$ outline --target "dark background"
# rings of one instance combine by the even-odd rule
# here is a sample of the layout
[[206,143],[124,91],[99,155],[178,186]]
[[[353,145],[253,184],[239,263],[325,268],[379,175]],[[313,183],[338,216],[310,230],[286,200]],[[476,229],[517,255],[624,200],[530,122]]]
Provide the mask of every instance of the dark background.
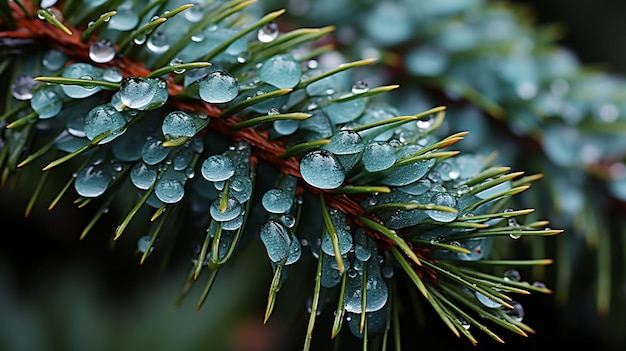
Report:
[[[164,268],[155,260],[140,266],[132,248],[134,242],[111,249],[109,245],[110,236],[116,225],[116,219],[100,225],[82,241],[77,238],[90,218],[90,209],[77,210],[67,198],[51,212],[37,205],[28,219],[23,216],[30,193],[1,188],[0,193],[0,217],[3,223],[0,236],[0,350],[86,350],[120,350],[278,350],[299,349],[304,335],[304,321],[287,322],[277,317],[262,326],[262,315],[270,279],[270,268],[264,264],[250,264],[258,256],[263,263],[262,248],[254,245],[244,251],[246,258],[234,262],[232,270],[220,275],[207,303],[197,313],[193,307],[203,285],[195,287],[188,302],[175,309],[174,304],[188,268],[188,261],[181,259]],[[503,333],[507,343],[503,346],[481,337],[478,347],[473,347],[465,340],[456,340],[446,329],[431,325],[440,322],[437,318],[430,318],[429,329],[436,332],[426,335],[419,332],[419,326],[405,325],[406,346],[425,343],[430,349],[523,350],[532,349],[541,350],[574,347],[597,350],[616,350],[624,346],[624,335],[607,335],[602,321],[593,314],[592,301],[573,301],[571,308],[557,308],[552,296],[533,296],[524,303],[527,316],[525,321],[538,332],[526,339]],[[562,44],[573,49],[584,63],[604,65],[608,70],[620,74],[626,73],[626,50],[623,45],[626,29],[623,17],[626,12],[626,2],[606,0],[546,0],[516,1],[532,7],[538,23],[561,23],[566,30]],[[313,339],[322,343],[328,336],[321,332]]]

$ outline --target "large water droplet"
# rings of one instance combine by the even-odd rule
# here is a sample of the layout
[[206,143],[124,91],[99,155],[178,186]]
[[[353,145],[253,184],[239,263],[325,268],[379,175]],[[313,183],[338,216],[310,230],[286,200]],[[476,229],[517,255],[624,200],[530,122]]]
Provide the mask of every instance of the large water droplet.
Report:
[[[339,250],[341,255],[343,255],[350,251],[353,247],[353,239],[351,233],[343,229],[339,228],[335,228],[336,230],[339,246]],[[335,256],[334,250],[331,237],[327,230],[325,230],[322,238],[321,247],[323,252],[331,256]]]
[[195,135],[196,131],[196,125],[194,120],[192,116],[186,112],[180,111],[173,111],[168,114],[165,117],[162,124],[162,131],[166,139],[173,139],[181,137],[191,137]]
[[274,22],[269,22],[260,28],[257,33],[257,38],[260,42],[265,43],[271,42],[272,41],[278,37],[279,31],[278,25]]
[[210,181],[214,182],[223,181],[233,176],[235,172],[234,164],[230,158],[224,155],[212,155],[207,158],[203,163],[201,169],[202,174],[204,178]]
[[140,161],[134,164],[131,170],[130,175],[131,182],[135,185],[138,189],[145,190],[149,189],[157,178],[157,170],[156,166],[150,166]]
[[265,192],[262,198],[262,204],[265,209],[271,213],[284,213],[288,211],[291,207],[293,203],[292,198],[286,192],[281,189],[270,189]]
[[481,293],[477,291],[475,291],[475,295],[479,302],[481,303],[485,306],[489,308],[499,308],[503,306],[500,303],[493,300]]
[[97,63],[106,63],[111,61],[115,56],[115,49],[112,42],[106,39],[100,39],[93,42],[89,49],[89,56],[91,60]]
[[201,99],[210,103],[225,103],[233,100],[239,94],[239,85],[236,79],[226,71],[213,71],[198,81],[199,87],[198,93]]
[[[65,68],[61,77],[72,78],[88,79],[92,80],[100,74],[101,69],[86,63],[77,62],[72,64]],[[92,95],[102,90],[101,88],[94,85],[90,86],[78,85],[61,85],[61,90],[67,95],[73,98],[84,98]]]
[[345,179],[345,172],[339,160],[330,152],[326,150],[321,149],[309,152],[300,160],[300,171],[303,178],[307,183],[321,189],[334,189],[340,186]]
[[81,196],[89,198],[98,197],[104,193],[112,179],[111,173],[102,165],[91,165],[81,170],[77,175],[74,182],[74,187],[78,194]]
[[211,217],[217,221],[223,222],[224,221],[229,221],[235,219],[242,211],[242,207],[239,201],[232,197],[229,197],[226,202],[226,208],[222,211],[221,204],[221,198],[218,198],[213,201],[210,207],[210,213]]
[[154,109],[163,105],[167,101],[169,94],[168,96],[167,84],[162,80],[158,78],[143,78],[134,76],[132,77],[128,77],[123,80],[119,92],[119,97],[122,103],[129,108],[133,109],[144,110]]
[[349,170],[360,160],[361,154],[364,148],[361,137],[358,133],[351,130],[343,130],[331,137],[328,144],[322,147],[335,155],[342,165],[345,170]]
[[291,243],[291,239],[288,231],[280,222],[273,220],[269,220],[260,228],[260,238],[264,244],[269,258],[274,262],[279,262],[284,259],[287,258],[290,253]]
[[40,119],[44,119],[51,118],[57,115],[61,110],[63,106],[63,102],[61,97],[54,91],[52,87],[45,87],[34,92],[32,97],[30,101],[30,104],[34,111],[38,114]]
[[361,159],[365,168],[369,172],[378,172],[389,168],[395,163],[396,159],[394,148],[387,143],[388,142],[371,142],[366,145]]
[[163,142],[159,139],[148,139],[144,144],[141,153],[142,160],[149,165],[154,165],[164,160],[172,149],[170,148],[163,147]]
[[362,114],[365,109],[365,102],[361,99],[356,99],[343,102],[339,102],[333,103],[323,108],[326,113],[331,121],[335,124],[341,124],[349,122],[354,120]]
[[158,199],[167,204],[170,203],[175,203],[181,200],[184,196],[185,191],[183,182],[186,178],[183,172],[175,171],[170,168],[158,179],[155,185],[154,192]]
[[[457,202],[454,196],[444,192],[439,192],[433,196],[430,201],[435,205],[451,207],[454,208]],[[440,222],[450,222],[456,219],[458,215],[458,213],[447,212],[438,210],[427,210],[426,212],[430,218]]]
[[293,88],[299,83],[302,73],[298,61],[293,56],[286,54],[282,55],[276,55],[264,62],[259,72],[259,76],[260,80],[275,87],[280,89]]
[[92,140],[99,135],[108,131],[110,134],[99,142],[99,144],[104,144],[114,139],[126,131],[126,120],[123,115],[119,112],[110,104],[102,104],[91,109],[85,118],[84,131],[88,139]]

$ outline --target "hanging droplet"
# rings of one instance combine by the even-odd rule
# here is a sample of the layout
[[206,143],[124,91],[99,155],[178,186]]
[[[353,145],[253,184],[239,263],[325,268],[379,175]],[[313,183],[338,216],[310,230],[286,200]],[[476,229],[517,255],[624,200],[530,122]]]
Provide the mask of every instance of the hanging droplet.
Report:
[[106,39],[100,39],[93,42],[89,49],[89,56],[91,60],[97,63],[106,63],[111,61],[115,56],[115,49],[112,42]]
[[145,33],[138,33],[133,39],[134,44],[138,45],[142,45],[146,42],[147,36]]
[[262,198],[262,204],[265,209],[271,213],[278,213],[278,214],[287,212],[291,207],[293,203],[292,198],[286,192],[281,189],[270,189],[265,192]]
[[513,309],[503,308],[504,312],[516,321],[521,323],[524,318],[525,314],[523,306],[519,302],[515,301],[512,301],[508,303],[513,306]]
[[[182,59],[177,57],[171,60],[169,64],[172,66],[180,65],[184,63]],[[181,74],[185,72],[187,70],[183,68],[184,69],[176,69],[175,68],[174,73],[179,74]]]
[[158,31],[153,33],[152,33],[148,39],[146,44],[148,49],[152,52],[158,54],[166,52],[170,47],[167,36],[164,32]]
[[233,163],[231,159],[224,155],[212,155],[207,158],[203,163],[201,168],[201,172],[204,178],[210,181],[214,182],[223,181],[232,177],[235,173],[235,168]]
[[337,158],[330,152],[322,149],[321,149],[309,152],[300,160],[300,171],[303,178],[308,184],[321,189],[334,189],[340,186],[345,179],[345,171]]
[[351,92],[354,94],[358,94],[367,92],[369,89],[369,88],[368,84],[364,81],[358,81],[354,83],[351,88]]
[[142,235],[137,241],[137,248],[139,252],[144,253],[149,249],[149,253],[151,253],[154,249],[154,247],[151,247],[150,244],[151,240],[151,236],[149,235]]
[[34,80],[32,76],[24,74],[18,76],[11,85],[11,93],[14,98],[18,100],[30,100],[33,96],[33,92],[37,86],[38,82]]
[[184,16],[187,21],[194,23],[200,21],[204,16],[204,12],[202,6],[196,1],[191,2],[191,4],[195,5],[184,11]]
[[157,169],[153,166],[149,166],[143,162],[139,161],[133,165],[130,174],[130,178],[133,185],[139,189],[144,190],[148,190],[153,184],[157,177]]
[[477,291],[475,291],[475,295],[479,302],[483,304],[485,306],[489,308],[498,308],[502,307],[502,304],[493,300],[492,299]]
[[288,231],[280,222],[273,220],[269,220],[260,228],[260,238],[265,246],[268,256],[273,262],[279,262],[284,259],[287,258],[290,252],[291,240]]
[[224,103],[232,101],[239,93],[239,84],[235,78],[227,72],[223,71],[215,71],[198,80],[199,88],[198,92],[201,99],[210,103]]
[[185,179],[184,175],[180,172],[171,170],[165,173],[165,174],[158,179],[155,185],[154,193],[158,199],[167,204],[178,203],[184,196],[185,190],[184,185],[180,180]]
[[278,37],[279,31],[278,25],[274,22],[269,22],[260,28],[257,33],[257,38],[260,42],[265,43],[271,42],[272,41]]
[[112,179],[112,176],[103,165],[91,165],[82,169],[76,176],[74,183],[74,188],[80,196],[91,198],[97,197],[103,194],[107,189]]

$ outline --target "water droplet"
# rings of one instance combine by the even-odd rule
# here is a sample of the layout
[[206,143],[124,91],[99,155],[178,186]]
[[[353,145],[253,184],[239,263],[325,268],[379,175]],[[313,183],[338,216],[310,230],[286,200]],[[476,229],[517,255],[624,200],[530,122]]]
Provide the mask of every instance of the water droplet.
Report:
[[168,114],[164,117],[162,124],[162,132],[166,139],[173,139],[181,137],[193,137],[196,133],[196,124],[193,117],[189,114],[185,112],[181,111],[173,111]]
[[14,98],[18,100],[30,100],[33,96],[33,92],[37,86],[38,82],[34,80],[32,76],[24,74],[18,76],[11,85],[11,93]]
[[199,95],[202,100],[211,103],[225,103],[233,100],[239,94],[239,85],[236,79],[226,71],[215,71],[198,80],[199,88]]
[[63,106],[63,102],[61,97],[54,91],[52,87],[45,87],[34,92],[32,97],[30,101],[30,104],[34,111],[38,114],[40,119],[45,119],[55,117],[61,110]]
[[471,326],[471,324],[465,318],[461,317],[460,317],[456,319],[461,325],[464,329],[469,330]]
[[170,47],[167,36],[164,32],[158,31],[151,34],[146,43],[148,49],[152,52],[158,54],[166,52]]
[[524,309],[522,305],[518,302],[516,301],[512,301],[508,303],[513,306],[513,309],[503,308],[504,312],[507,314],[516,321],[521,323],[525,315]]
[[292,55],[285,54],[281,55],[276,55],[265,61],[259,71],[259,77],[261,81],[280,89],[293,88],[299,83],[302,73],[298,62]]
[[504,279],[510,281],[518,282],[521,281],[521,276],[520,272],[515,269],[509,269],[504,272]]
[[308,184],[321,189],[334,189],[340,186],[345,179],[345,172],[338,159],[330,152],[326,150],[321,149],[309,152],[300,160],[300,171],[303,178]]
[[477,291],[475,291],[475,295],[479,302],[483,304],[485,306],[489,308],[499,308],[503,306],[499,303],[493,300],[481,293]]
[[103,194],[107,189],[112,179],[111,175],[103,165],[91,165],[82,169],[76,176],[74,183],[74,188],[80,196],[91,198],[97,197]]
[[89,49],[89,56],[91,60],[97,63],[106,63],[111,61],[115,56],[115,49],[112,42],[106,39],[100,39],[93,42]]
[[[139,252],[144,253],[147,251],[151,241],[151,236],[149,235],[143,235],[138,239],[137,244],[137,248]],[[149,253],[150,252],[151,253],[154,249],[154,247],[150,247]]]
[[232,197],[230,197],[226,200],[227,205],[224,211],[222,211],[221,206],[221,198],[218,198],[213,201],[210,207],[210,214],[215,220],[220,222],[233,220],[236,217],[242,212],[242,207],[239,201]]
[[242,203],[246,202],[250,199],[252,192],[252,181],[247,177],[234,175],[230,180],[229,191],[229,195],[235,198]]
[[42,65],[47,69],[51,71],[55,71],[60,69],[67,62],[68,56],[61,51],[54,49],[50,49],[44,53],[42,61]]
[[[169,65],[172,66],[180,65],[184,63],[182,59],[181,58],[175,57],[170,61]],[[174,73],[179,74],[181,74],[185,72],[187,70],[183,68],[181,69],[176,69],[175,68]]]
[[235,170],[234,165],[231,159],[224,155],[212,155],[207,158],[203,163],[201,168],[201,172],[204,178],[208,180],[213,182],[222,181],[228,179],[235,174]]
[[351,92],[354,94],[358,94],[367,92],[369,89],[369,88],[368,84],[364,81],[358,81],[354,83],[351,88]]
[[181,181],[181,178],[185,179],[184,175],[180,172],[174,171],[164,173],[168,176],[161,176],[161,178],[157,180],[156,185],[155,183],[154,193],[158,199],[167,204],[176,203],[181,200],[184,196],[185,188],[184,190],[184,185]]
[[133,42],[137,45],[142,45],[146,42],[147,36],[145,33],[140,33],[133,38]]
[[286,192],[281,189],[270,189],[265,192],[262,198],[262,204],[265,209],[271,213],[284,213],[288,211],[291,207],[293,203],[292,198]]
[[195,2],[191,2],[191,4],[195,5],[184,11],[184,16],[187,21],[194,23],[200,21],[204,16],[204,12],[203,8],[199,2],[193,1]]
[[118,83],[122,81],[123,77],[123,76],[120,70],[114,67],[104,69],[102,73],[102,79],[109,82]]
[[158,78],[145,78],[133,76],[131,77],[123,78],[119,92],[119,96],[122,103],[129,108],[140,110],[149,110],[157,108],[163,105],[169,97],[166,82]]
[[269,258],[274,262],[279,262],[284,259],[287,258],[290,252],[291,243],[291,239],[287,229],[279,222],[274,220],[269,220],[260,228],[260,238],[264,244]]
[[260,42],[265,43],[271,42],[272,41],[277,38],[277,37],[279,33],[279,29],[277,24],[273,22],[269,22],[260,28],[257,33],[257,38]]
[[131,7],[122,5],[116,11],[116,15],[111,17],[108,23],[108,29],[115,30],[123,31],[127,31],[131,30],[135,28],[139,22],[139,17]]
[[133,166],[130,173],[130,177],[132,184],[139,189],[144,190],[148,190],[153,184],[157,177],[157,171],[156,167],[147,165],[144,162],[138,161]]
[[92,140],[103,133],[108,132],[111,133],[98,143],[100,144],[104,144],[114,139],[126,131],[126,120],[123,115],[119,112],[110,104],[102,104],[91,109],[85,118],[84,125],[84,131],[88,139]]
[[154,165],[159,163],[165,159],[170,152],[171,148],[162,147],[163,141],[156,139],[148,139],[144,144],[141,151],[141,157],[144,162],[149,165]]
[[[456,199],[451,195],[447,193],[443,192],[438,192],[430,200],[433,204],[443,206],[452,207],[456,206]],[[427,210],[426,213],[433,219],[440,222],[451,222],[457,218],[458,213],[454,213],[437,210]]]
[[[348,252],[353,248],[353,240],[350,232],[340,228],[336,228],[335,227],[339,244],[339,250],[341,255],[344,255]],[[330,256],[335,256],[335,254],[331,238],[329,233],[325,229],[322,239],[321,243],[321,247],[323,252]]]
[[378,172],[389,168],[396,162],[395,149],[386,142],[371,142],[366,145],[361,159],[365,168],[369,172]]

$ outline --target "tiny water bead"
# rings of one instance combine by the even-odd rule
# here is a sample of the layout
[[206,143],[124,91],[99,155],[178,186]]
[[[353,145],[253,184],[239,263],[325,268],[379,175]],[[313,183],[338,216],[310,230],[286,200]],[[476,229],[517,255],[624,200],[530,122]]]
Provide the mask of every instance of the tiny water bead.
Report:
[[345,170],[334,154],[327,150],[319,149],[310,152],[303,156],[300,162],[300,170],[303,180],[315,187],[322,189],[334,189],[340,186],[345,181]]
[[262,205],[268,212],[272,213],[276,213],[280,214],[289,211],[293,204],[293,200],[291,196],[281,189],[270,189],[265,192],[262,198]]
[[283,54],[281,55],[276,55],[264,62],[259,71],[259,77],[261,81],[280,89],[293,88],[299,83],[302,74],[299,62],[291,55],[287,54]]
[[126,118],[110,104],[103,104],[96,107],[89,111],[89,112],[85,118],[84,127],[84,131],[88,139],[92,140],[103,133],[108,132],[111,133],[98,143],[100,144],[104,144],[114,139],[126,131]]
[[93,61],[97,63],[106,63],[112,61],[116,54],[113,44],[110,40],[106,39],[100,39],[93,42],[89,48],[89,58]]
[[201,172],[204,178],[209,181],[216,182],[227,180],[235,174],[235,167],[232,160],[225,155],[212,155],[207,158],[203,163],[201,167]]
[[198,92],[201,99],[210,103],[224,103],[232,101],[239,94],[239,84],[233,76],[227,72],[223,71],[215,71],[198,80]]
[[270,220],[263,224],[260,230],[260,238],[265,246],[268,256],[275,263],[281,261],[289,256],[291,248],[291,239],[288,230],[279,222],[274,220]]
[[271,42],[277,38],[279,33],[279,29],[278,25],[274,22],[269,22],[260,28],[257,33],[257,38],[260,42],[264,43],[268,43]]
[[33,97],[33,92],[37,86],[38,82],[34,80],[33,76],[25,74],[21,74],[14,80],[10,87],[12,96],[16,99],[24,101],[29,100]]

